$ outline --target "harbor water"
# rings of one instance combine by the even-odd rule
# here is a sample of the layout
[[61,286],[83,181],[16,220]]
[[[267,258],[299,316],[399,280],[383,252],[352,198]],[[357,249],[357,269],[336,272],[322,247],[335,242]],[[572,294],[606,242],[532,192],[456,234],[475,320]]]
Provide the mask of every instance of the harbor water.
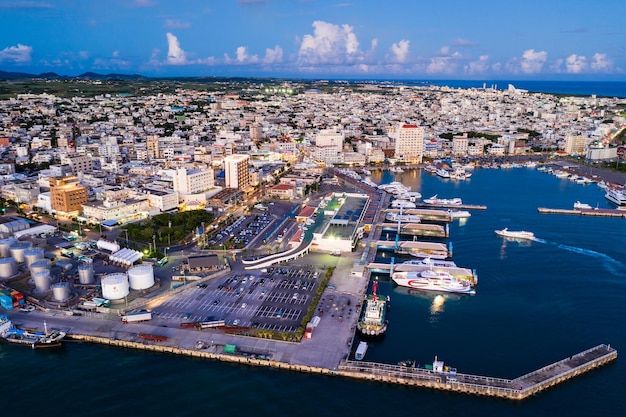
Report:
[[[374,172],[371,179],[377,183],[401,181],[427,198],[435,194],[442,198],[460,197],[467,204],[485,205],[488,209],[473,211],[470,218],[452,223],[450,233],[456,265],[476,269],[480,281],[474,296],[412,292],[393,286],[387,277],[380,275],[379,293],[391,296],[388,331],[382,339],[370,341],[365,360],[389,363],[412,359],[421,364],[431,363],[435,356],[460,372],[512,379],[601,343],[607,343],[619,350],[626,348],[626,220],[614,218],[538,214],[537,207],[571,208],[576,200],[600,207],[610,207],[597,185],[582,185],[525,167],[510,170],[476,169],[468,181],[453,182],[414,169],[403,173]],[[624,358],[520,402],[338,378],[265,369],[168,355],[68,342],[61,351],[37,352],[14,346],[0,345],[0,380],[6,400],[20,408],[36,399],[45,401],[47,416],[60,416],[80,410],[81,416],[141,415],[196,416],[209,413],[263,416],[427,416],[573,416],[612,415],[626,408],[622,386],[626,368]],[[535,232],[535,241],[515,241],[496,236],[493,230],[505,228]]]

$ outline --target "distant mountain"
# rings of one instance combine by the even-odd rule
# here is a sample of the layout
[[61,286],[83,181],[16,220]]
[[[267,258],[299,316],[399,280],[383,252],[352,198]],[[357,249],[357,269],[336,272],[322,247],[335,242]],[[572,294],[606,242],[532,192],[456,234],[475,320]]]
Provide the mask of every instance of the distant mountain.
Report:
[[32,79],[71,79],[94,80],[147,80],[151,78],[136,74],[100,74],[92,72],[87,72],[74,77],[71,76],[59,75],[53,72],[47,72],[40,74],[35,74],[16,72],[8,72],[0,70],[0,80]]

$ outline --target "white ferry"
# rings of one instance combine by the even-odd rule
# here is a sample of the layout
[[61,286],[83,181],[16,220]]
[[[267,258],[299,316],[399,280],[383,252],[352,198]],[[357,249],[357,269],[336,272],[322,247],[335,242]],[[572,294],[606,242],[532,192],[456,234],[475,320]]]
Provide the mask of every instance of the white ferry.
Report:
[[605,198],[609,201],[618,206],[622,206],[626,205],[626,191],[614,189],[607,189],[607,191],[605,195]]
[[398,285],[406,287],[429,291],[445,292],[471,294],[475,294],[475,290],[469,281],[457,278],[446,272],[440,272],[429,269],[420,272],[416,271],[404,272],[396,272],[392,274],[392,280]]
[[495,233],[499,236],[520,239],[529,239],[531,240],[535,238],[534,233],[527,231],[509,231],[508,228],[505,228],[501,230],[495,230]]

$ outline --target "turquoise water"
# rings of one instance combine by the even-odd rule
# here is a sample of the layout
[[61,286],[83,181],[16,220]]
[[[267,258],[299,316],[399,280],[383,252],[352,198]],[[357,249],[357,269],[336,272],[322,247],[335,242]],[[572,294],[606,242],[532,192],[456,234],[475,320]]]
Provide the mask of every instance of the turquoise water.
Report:
[[[624,327],[626,317],[626,219],[602,218],[537,214],[537,207],[570,208],[576,200],[608,208],[601,190],[593,184],[585,186],[525,168],[509,170],[476,170],[470,181],[457,183],[413,171],[394,176],[427,197],[437,193],[441,198],[461,197],[465,203],[487,205],[486,211],[474,211],[466,223],[454,222],[450,233],[457,265],[476,269],[480,279],[475,296],[444,296],[442,301],[431,294],[410,294],[382,281],[379,291],[392,296],[387,336],[369,347],[366,359],[393,363],[411,358],[422,364],[432,361],[435,355],[461,372],[512,378],[601,343],[609,343],[619,350],[626,346]],[[76,415],[86,416],[137,415],[195,416],[210,413],[263,416],[426,416],[577,416],[616,415],[626,409],[623,378],[626,372],[623,359],[518,403],[502,400],[242,366],[174,356],[80,344],[68,343],[61,352],[37,352],[14,346],[0,345],[0,382],[6,402],[13,410],[44,407],[47,416]],[[523,242],[507,241],[495,235],[494,229],[532,230],[540,241]],[[395,179],[388,173],[371,178],[376,182],[388,182]]]

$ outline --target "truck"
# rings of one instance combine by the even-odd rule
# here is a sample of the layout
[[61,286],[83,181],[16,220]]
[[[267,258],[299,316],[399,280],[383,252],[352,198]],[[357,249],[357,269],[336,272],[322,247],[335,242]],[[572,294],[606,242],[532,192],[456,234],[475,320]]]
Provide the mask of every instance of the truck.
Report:
[[129,313],[121,317],[122,322],[126,324],[126,323],[137,322],[147,321],[152,319],[152,313],[150,312],[136,312],[134,313]]

